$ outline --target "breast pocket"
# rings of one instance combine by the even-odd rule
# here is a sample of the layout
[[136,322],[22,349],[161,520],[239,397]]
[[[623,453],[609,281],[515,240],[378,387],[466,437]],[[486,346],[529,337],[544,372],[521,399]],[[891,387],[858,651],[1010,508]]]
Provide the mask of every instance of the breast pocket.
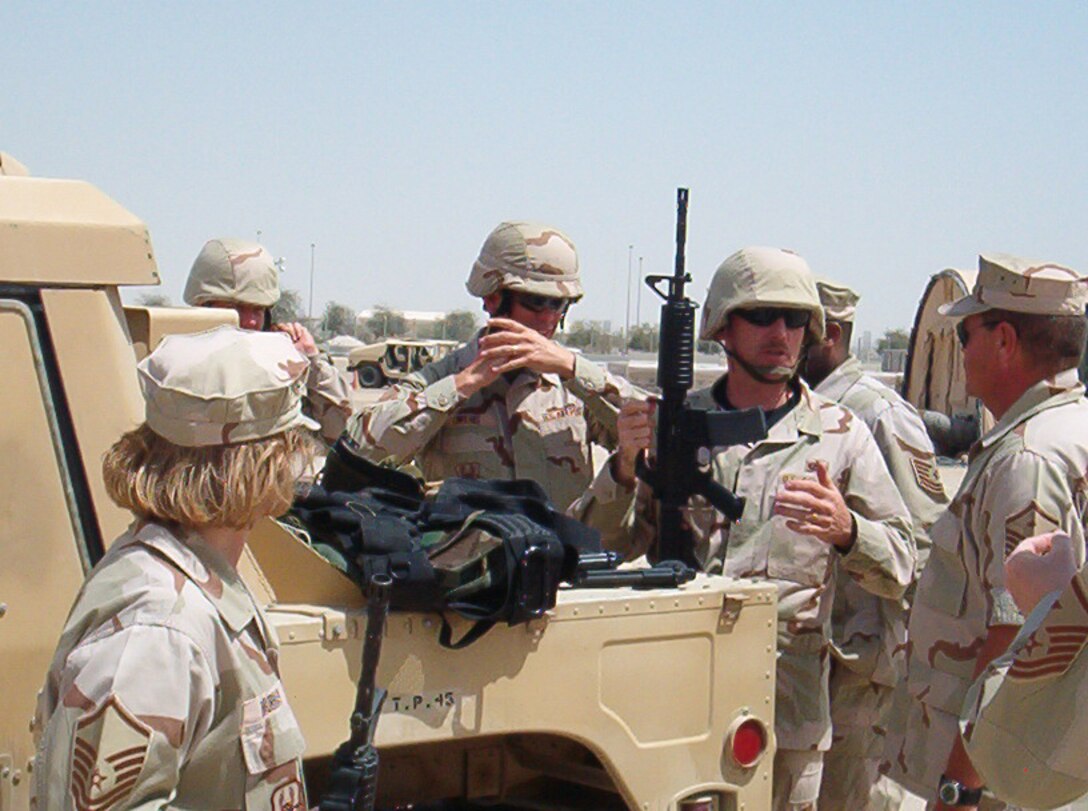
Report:
[[787,581],[806,586],[818,586],[828,581],[831,549],[830,545],[812,537],[796,533],[786,528],[784,518],[779,517],[767,521],[764,528],[770,535],[767,569],[769,578]]
[[943,614],[954,617],[962,616],[966,608],[967,572],[963,559],[962,536],[959,519],[948,509],[930,529],[932,546],[928,562],[922,576],[916,600]]
[[244,702],[240,734],[244,760],[247,770],[245,809],[269,809],[273,811],[304,811],[308,808],[306,794],[300,766],[305,744],[301,731],[285,696],[282,685],[277,684],[262,695]]
[[541,442],[546,460],[550,463],[566,469],[572,473],[586,473],[588,468],[587,437],[585,421],[579,418],[569,418],[544,423],[541,427]]

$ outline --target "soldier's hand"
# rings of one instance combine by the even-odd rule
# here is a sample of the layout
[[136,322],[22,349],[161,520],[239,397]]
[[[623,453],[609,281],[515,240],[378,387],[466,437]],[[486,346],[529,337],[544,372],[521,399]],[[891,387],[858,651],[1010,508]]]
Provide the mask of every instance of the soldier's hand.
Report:
[[541,373],[554,373],[566,380],[574,376],[575,354],[535,330],[511,319],[493,318],[487,324],[492,331],[480,338],[480,357],[496,362],[499,373],[525,368]]
[[1007,587],[1021,612],[1026,615],[1031,612],[1042,598],[1049,593],[1066,587],[1077,571],[1076,560],[1071,539],[1063,532],[1058,531],[1027,538],[1020,542],[1006,560],[1005,569]]
[[272,324],[272,330],[282,332],[288,335],[296,348],[305,356],[311,358],[318,354],[316,343],[310,331],[299,322]]
[[482,352],[464,369],[457,373],[454,378],[455,385],[459,393],[464,397],[469,397],[488,385],[498,378],[500,374],[496,369],[496,361],[483,357]]
[[795,478],[786,480],[775,496],[774,514],[787,517],[786,527],[793,531],[832,544],[844,551],[849,549],[855,538],[855,527],[854,518],[838,489],[830,477],[826,462],[818,460],[808,462],[808,469],[816,472],[817,479]]
[[612,466],[612,474],[615,482],[628,487],[633,487],[636,479],[636,463],[639,453],[650,450],[654,428],[653,423],[656,401],[652,400],[628,400],[623,404],[617,418],[618,443]]

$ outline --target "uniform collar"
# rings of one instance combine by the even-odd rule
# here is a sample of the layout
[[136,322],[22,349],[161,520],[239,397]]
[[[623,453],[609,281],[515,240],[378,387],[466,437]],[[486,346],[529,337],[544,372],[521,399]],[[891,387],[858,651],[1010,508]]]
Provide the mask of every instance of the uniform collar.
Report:
[[237,571],[222,555],[193,530],[177,528],[172,529],[156,523],[147,523],[133,528],[133,542],[142,544],[165,558],[203,593],[216,609],[227,626],[236,634],[256,618],[256,607],[248,590]]
[[1079,400],[1085,393],[1084,385],[1080,382],[1076,367],[1061,372],[1053,377],[1045,379],[1028,388],[995,425],[978,443],[981,448],[988,448],[1015,428],[1037,414],[1050,408]]
[[[792,443],[802,434],[820,437],[823,432],[819,399],[799,376],[794,378],[790,385],[799,387],[800,396],[796,406],[769,429],[767,437],[759,442]],[[725,385],[724,375],[713,386],[692,395],[694,407],[719,407],[713,393],[715,387]]]
[[850,355],[823,380],[815,387],[813,391],[833,401],[840,402],[846,393],[864,374],[860,361],[855,356]]

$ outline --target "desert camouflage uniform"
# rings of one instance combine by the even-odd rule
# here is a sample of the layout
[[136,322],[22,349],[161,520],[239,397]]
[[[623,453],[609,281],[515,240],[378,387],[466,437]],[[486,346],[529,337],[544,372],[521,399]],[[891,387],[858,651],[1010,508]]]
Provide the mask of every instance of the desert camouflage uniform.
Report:
[[931,529],[932,551],[917,588],[909,624],[908,689],[913,701],[901,736],[889,736],[888,760],[893,776],[923,797],[932,798],[959,730],[957,721],[974,674],[976,659],[991,626],[1020,626],[1024,621],[1005,585],[1004,560],[1021,539],[1060,528],[1071,536],[1079,564],[1084,560],[1088,481],[1088,404],[1074,368],[1030,387],[971,450],[967,473],[948,510]]
[[306,392],[303,399],[303,411],[320,425],[319,435],[329,444],[334,443],[343,432],[352,413],[352,394],[350,385],[342,373],[325,356],[317,355],[310,359],[311,367],[307,379]]
[[259,809],[303,811],[308,808],[300,765],[304,742],[278,674],[276,638],[235,569],[193,531],[178,532],[149,522],[122,535],[88,578],[68,619],[39,701],[36,723],[39,746],[34,768],[34,809],[176,808]]
[[377,402],[354,417],[347,429],[364,454],[376,461],[415,462],[429,481],[453,477],[510,479],[527,478],[539,482],[559,509],[564,509],[583,493],[593,477],[590,442],[612,447],[615,441],[615,413],[624,398],[641,395],[636,388],[579,355],[575,359],[575,375],[565,382],[558,375],[522,370],[512,377],[502,376],[467,399],[457,392],[454,376],[469,365],[478,353],[478,336],[445,357],[404,378]]
[[[746,499],[742,518],[732,525],[700,497],[693,497],[685,517],[694,530],[697,557],[705,571],[772,582],[778,587],[778,663],[776,679],[775,730],[779,751],[824,752],[831,745],[831,722],[828,695],[830,623],[838,569],[873,592],[894,599],[901,597],[913,578],[916,557],[909,516],[867,427],[848,410],[810,391],[801,381],[799,403],[770,428],[768,437],[756,443],[716,449],[712,457],[713,478]],[[785,518],[772,516],[776,490],[789,477],[814,477],[807,464],[823,459],[856,520],[857,538],[845,555],[818,539],[787,530]],[[626,553],[629,558],[645,553],[653,542],[656,510],[648,488],[639,483],[635,499],[613,480],[607,464],[572,512],[600,531],[608,547]],[[717,408],[712,388],[693,392],[689,401],[694,408]],[[815,807],[816,790],[809,801]]]
[[[894,689],[906,675],[905,651],[907,599],[883,599],[864,590],[857,582],[847,579],[836,591],[832,612],[832,650],[835,658],[829,683],[833,736],[821,788],[821,806],[831,809],[897,809],[902,801],[902,790],[878,774]],[[859,359],[850,356],[816,387],[816,392],[852,410],[870,429],[899,491],[911,515],[920,571],[929,555],[928,532],[948,503],[935,460],[932,444],[917,412],[893,390],[863,372]]]
[[992,792],[1001,798],[1037,808],[1052,808],[1088,793],[1088,655],[1084,655],[1088,634],[1088,566],[1076,574],[1065,590],[1045,597],[1028,618],[1008,652],[991,663],[969,692],[961,725],[968,755]]

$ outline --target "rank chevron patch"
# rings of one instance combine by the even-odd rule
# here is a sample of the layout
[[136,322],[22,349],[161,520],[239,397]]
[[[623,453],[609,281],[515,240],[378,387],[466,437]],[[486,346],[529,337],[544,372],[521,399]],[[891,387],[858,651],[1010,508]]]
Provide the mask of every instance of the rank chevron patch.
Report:
[[152,730],[128,711],[116,696],[111,695],[98,709],[78,721],[73,749],[70,790],[74,806],[77,811],[107,811],[112,808],[123,806],[135,787],[147,757]]
[[1026,681],[1061,675],[1067,671],[1088,640],[1088,597],[1083,580],[1078,575],[1051,610],[1041,627],[1035,631],[1017,654],[1008,672],[1009,678]]

